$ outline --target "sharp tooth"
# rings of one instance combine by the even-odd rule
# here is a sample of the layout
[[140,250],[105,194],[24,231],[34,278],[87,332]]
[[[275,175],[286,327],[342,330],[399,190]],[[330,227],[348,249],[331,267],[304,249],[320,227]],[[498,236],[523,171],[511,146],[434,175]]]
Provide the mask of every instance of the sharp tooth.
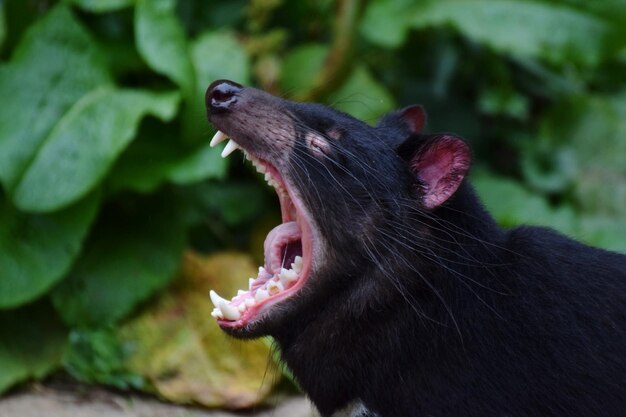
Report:
[[230,139],[230,140],[226,145],[221,154],[222,158],[224,158],[231,154],[234,151],[240,147],[238,145],[234,140]]
[[216,307],[216,309],[215,307],[211,313],[211,316],[215,318],[219,318],[222,319],[224,318],[222,313],[220,309]]
[[292,265],[292,269],[296,270],[297,273],[299,273],[302,269],[303,260],[301,256],[296,256]]
[[211,290],[209,294],[212,302],[216,308],[219,308],[220,302],[222,301],[226,303],[230,302],[229,301],[219,296],[215,291]]
[[241,314],[242,313],[246,310],[247,307],[245,303],[242,303],[238,305],[238,310]]
[[270,295],[274,295],[284,290],[284,288],[281,282],[270,281],[267,285],[268,292]]
[[251,289],[255,281],[255,279],[253,278],[249,278],[249,289]]
[[283,285],[285,286],[289,283],[293,281],[297,280],[297,274],[296,272],[292,270],[288,270],[284,268],[281,268],[281,270],[279,274],[279,278]]
[[255,294],[255,300],[258,302],[260,302],[268,298],[269,298],[269,294],[267,290],[262,289],[258,289]]
[[226,301],[222,300],[219,304],[219,308],[224,316],[225,319],[233,321],[238,320],[241,316],[241,315],[237,308]]
[[224,133],[218,130],[213,137],[210,142],[210,147],[214,147],[228,138]]
[[265,270],[266,269],[262,266],[260,266],[259,269],[259,273],[263,273]]
[[256,302],[254,298],[246,298],[244,301],[247,307],[251,307],[256,304]]
[[239,296],[243,295],[247,293],[247,291],[241,290],[241,289],[237,291],[237,296]]

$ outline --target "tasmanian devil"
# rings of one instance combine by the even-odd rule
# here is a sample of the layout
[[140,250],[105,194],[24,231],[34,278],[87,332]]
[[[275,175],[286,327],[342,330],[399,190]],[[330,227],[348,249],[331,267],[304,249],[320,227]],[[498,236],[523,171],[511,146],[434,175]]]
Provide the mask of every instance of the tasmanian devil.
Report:
[[581,244],[549,229],[529,226],[503,231],[486,211],[465,178],[470,165],[470,150],[463,140],[452,134],[422,134],[426,114],[420,106],[411,106],[384,116],[377,128],[320,104],[291,102],[227,80],[213,82],[206,93],[207,118],[218,130],[211,145],[230,139],[221,155],[226,156],[239,148],[278,192],[283,222],[270,232],[264,243],[265,265],[231,301],[212,292],[213,314],[222,330],[239,339],[272,335],[281,350],[282,358],[322,416],[513,416],[626,416],[626,256]]

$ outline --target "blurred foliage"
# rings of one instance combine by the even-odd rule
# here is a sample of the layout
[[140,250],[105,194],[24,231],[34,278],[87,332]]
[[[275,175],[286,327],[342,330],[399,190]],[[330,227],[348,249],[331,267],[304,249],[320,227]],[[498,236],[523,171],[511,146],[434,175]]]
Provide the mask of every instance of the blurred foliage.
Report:
[[[204,311],[206,283],[192,280],[197,287],[181,290],[180,266],[185,248],[208,252],[226,248],[259,253],[259,242],[276,220],[276,199],[248,167],[231,158],[227,161],[207,145],[213,131],[205,119],[204,90],[214,79],[227,78],[294,99],[322,101],[374,124],[386,110],[418,102],[429,110],[429,131],[453,131],[467,138],[475,151],[473,179],[479,192],[500,223],[508,227],[523,223],[549,225],[591,244],[626,252],[626,0],[324,0],[320,1],[252,0],[2,0],[0,8],[0,230],[0,392],[27,378],[40,378],[61,366],[80,381],[151,390],[170,399],[231,407],[247,406],[267,393],[251,398],[249,391],[224,392],[219,366],[258,372],[261,361],[230,357],[218,365],[210,347],[226,343]],[[203,360],[201,390],[193,392],[198,374],[186,361]],[[190,350],[179,352],[183,345],[169,345],[167,329],[174,329]],[[197,309],[186,319],[170,314],[193,305]]]
[[242,341],[226,337],[215,323],[209,319],[213,306],[206,298],[211,289],[223,294],[235,294],[241,283],[241,278],[255,275],[258,268],[250,256],[231,253],[223,253],[207,257],[191,252],[185,255],[181,273],[170,291],[157,297],[152,306],[129,320],[119,329],[119,344],[132,347],[132,352],[125,360],[125,367],[137,375],[143,375],[149,384],[146,389],[170,401],[181,403],[195,403],[210,407],[248,408],[264,400],[279,379],[266,376],[269,367],[273,367],[269,346],[262,341]]

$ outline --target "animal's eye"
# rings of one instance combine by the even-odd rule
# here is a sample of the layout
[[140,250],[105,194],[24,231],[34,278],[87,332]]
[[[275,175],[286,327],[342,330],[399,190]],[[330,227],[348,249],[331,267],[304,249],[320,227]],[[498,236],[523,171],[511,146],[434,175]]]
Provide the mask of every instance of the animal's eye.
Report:
[[342,133],[340,129],[336,128],[331,128],[326,131],[326,135],[330,138],[337,141],[341,139],[342,135]]
[[307,132],[305,139],[307,145],[312,152],[316,155],[320,157],[327,156],[330,152],[330,145],[326,138],[316,132]]

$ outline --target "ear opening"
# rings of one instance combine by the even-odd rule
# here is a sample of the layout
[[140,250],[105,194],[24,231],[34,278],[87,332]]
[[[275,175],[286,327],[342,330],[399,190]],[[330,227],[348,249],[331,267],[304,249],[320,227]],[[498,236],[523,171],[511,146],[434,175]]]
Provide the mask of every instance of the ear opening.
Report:
[[410,170],[418,178],[422,191],[422,203],[428,209],[433,209],[441,205],[453,195],[461,184],[470,167],[471,157],[468,145],[461,139],[453,135],[446,134],[424,138],[417,143],[414,142],[415,148],[409,155],[408,162]]

